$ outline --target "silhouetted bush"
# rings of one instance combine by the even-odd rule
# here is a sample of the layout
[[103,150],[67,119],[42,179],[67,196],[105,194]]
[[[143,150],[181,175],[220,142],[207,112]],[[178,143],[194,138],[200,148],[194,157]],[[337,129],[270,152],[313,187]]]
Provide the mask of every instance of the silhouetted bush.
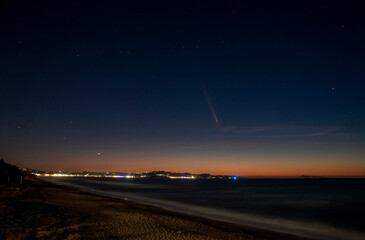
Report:
[[20,170],[16,165],[12,165],[7,163],[2,159],[0,159],[0,182],[1,184],[8,183],[8,179],[9,181],[9,183],[19,183],[20,179],[20,177],[22,174]]

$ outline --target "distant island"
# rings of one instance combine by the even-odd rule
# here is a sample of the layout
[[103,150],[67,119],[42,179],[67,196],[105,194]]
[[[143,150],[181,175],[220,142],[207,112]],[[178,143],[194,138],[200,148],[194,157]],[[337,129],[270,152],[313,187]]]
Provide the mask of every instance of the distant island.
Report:
[[300,176],[300,178],[324,178],[322,176],[308,175],[304,175]]
[[108,172],[94,172],[86,171],[80,172],[58,171],[42,171],[31,169],[26,168],[22,170],[25,171],[29,174],[33,174],[37,176],[54,177],[88,177],[121,178],[158,178],[181,179],[231,179],[235,180],[240,178],[236,176],[222,175],[212,175],[208,173],[200,174],[192,174],[187,172],[183,173],[176,172],[162,171],[156,171],[137,173]]

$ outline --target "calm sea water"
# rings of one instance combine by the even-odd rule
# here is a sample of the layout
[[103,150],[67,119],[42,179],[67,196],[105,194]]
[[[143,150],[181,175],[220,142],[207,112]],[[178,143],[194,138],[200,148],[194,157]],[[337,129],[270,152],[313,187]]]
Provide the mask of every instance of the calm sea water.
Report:
[[50,181],[101,194],[139,201],[179,211],[227,221],[254,225],[276,230],[290,232],[327,239],[365,239],[365,179],[268,179],[206,180],[148,179],[122,179],[100,178],[48,178],[43,179]]

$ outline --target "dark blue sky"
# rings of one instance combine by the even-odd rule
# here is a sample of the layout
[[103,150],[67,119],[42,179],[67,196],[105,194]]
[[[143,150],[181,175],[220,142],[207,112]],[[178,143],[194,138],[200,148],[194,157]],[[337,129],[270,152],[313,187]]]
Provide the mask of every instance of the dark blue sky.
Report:
[[[365,131],[364,58],[365,48],[364,7],[357,2],[345,1],[214,1],[184,1],[179,3],[140,1],[36,1],[7,1],[1,4],[0,25],[2,30],[0,63],[0,114],[0,157],[22,166],[44,169],[137,171],[157,169],[198,172],[203,171],[245,175],[293,175],[300,174],[365,175]],[[214,120],[214,110],[219,121]]]

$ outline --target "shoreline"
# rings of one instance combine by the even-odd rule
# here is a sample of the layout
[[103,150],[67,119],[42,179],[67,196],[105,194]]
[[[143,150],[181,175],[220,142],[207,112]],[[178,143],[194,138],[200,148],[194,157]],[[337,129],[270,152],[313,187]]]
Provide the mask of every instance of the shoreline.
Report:
[[[237,233],[248,232],[252,234],[253,239],[299,239],[297,240],[322,239],[320,238],[305,236],[300,234],[290,233],[283,231],[278,231],[264,228],[253,225],[247,224],[238,223],[231,221],[226,221],[221,219],[204,216],[198,214],[192,213],[188,213],[183,211],[179,211],[175,209],[168,209],[168,208],[150,203],[137,200],[104,194],[94,191],[90,191],[83,189],[78,189],[74,187],[61,184],[55,182],[51,182],[41,179],[38,180],[49,184],[56,185],[62,189],[67,190],[77,191],[81,194],[88,195],[105,198],[106,201],[118,202],[122,202],[130,207],[137,209],[144,209],[148,211],[148,212],[160,214],[175,218],[175,217],[214,227],[224,231],[225,232],[230,232],[233,234]],[[201,239],[211,239],[210,237],[206,238],[204,237]],[[241,239],[240,237],[237,238]]]
[[[44,206],[44,217],[32,221],[31,225],[27,227],[15,226],[1,229],[2,239],[25,239],[31,237],[38,239],[104,239],[108,238],[115,239],[229,239],[266,240],[270,239],[277,240],[305,240],[314,239],[249,226],[245,226],[209,219],[191,214],[191,215],[168,210],[162,208],[128,200],[86,192],[41,180],[35,178],[29,186],[34,190],[14,202],[17,207],[24,205],[23,216],[16,215],[17,219],[27,218],[40,215],[39,206]],[[36,205],[38,208],[28,214],[29,205]],[[12,214],[5,214],[6,218]],[[14,238],[14,234],[21,236]]]
[[151,207],[159,208],[162,211],[168,211],[189,216],[193,216],[216,222],[234,225],[242,227],[274,232],[291,235],[308,239],[320,239],[343,240],[350,240],[363,239],[364,235],[360,233],[339,229],[323,224],[307,222],[301,222],[277,218],[269,218],[259,217],[255,215],[237,213],[205,207],[196,206],[168,201],[162,200],[157,200],[146,198],[139,196],[134,196],[118,195],[114,192],[97,190],[76,184],[54,181],[47,181],[60,186],[75,189],[83,192],[95,194],[101,196],[108,197]]

